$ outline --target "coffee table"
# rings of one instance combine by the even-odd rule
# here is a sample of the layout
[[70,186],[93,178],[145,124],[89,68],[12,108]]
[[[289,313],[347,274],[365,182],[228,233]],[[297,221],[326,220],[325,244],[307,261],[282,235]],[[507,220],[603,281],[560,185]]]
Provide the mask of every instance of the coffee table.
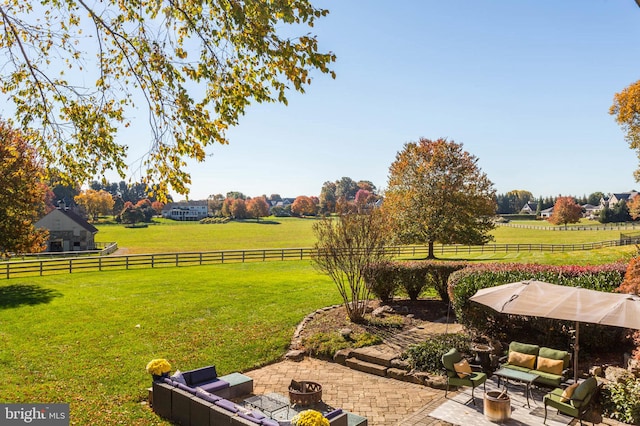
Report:
[[250,397],[244,400],[245,403],[252,407],[256,408],[261,411],[268,415],[269,417],[273,418],[275,413],[286,408],[288,413],[289,403],[283,396],[283,398],[279,398],[280,395],[276,394],[270,394],[266,395],[258,395]]
[[500,380],[501,378],[505,379],[505,390],[509,391],[508,390],[508,386],[509,380],[516,382],[526,384],[525,393],[527,403],[527,407],[530,408],[529,397],[530,394],[533,400],[533,396],[531,390],[531,384],[540,376],[538,375],[524,372],[508,368],[501,368],[494,373],[498,378],[498,386],[500,386]]

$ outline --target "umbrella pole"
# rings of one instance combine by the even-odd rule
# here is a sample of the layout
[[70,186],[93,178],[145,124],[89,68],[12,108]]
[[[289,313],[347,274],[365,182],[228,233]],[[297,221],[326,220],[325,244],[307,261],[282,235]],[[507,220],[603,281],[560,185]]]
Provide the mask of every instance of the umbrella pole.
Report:
[[575,331],[576,331],[575,335],[574,350],[574,383],[577,383],[578,377],[578,365],[579,343],[579,322],[576,321]]

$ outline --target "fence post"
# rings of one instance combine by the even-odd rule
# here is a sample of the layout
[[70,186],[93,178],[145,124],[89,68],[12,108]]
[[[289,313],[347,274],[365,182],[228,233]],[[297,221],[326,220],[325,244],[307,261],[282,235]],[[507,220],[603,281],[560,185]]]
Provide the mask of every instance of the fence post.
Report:
[[10,269],[9,265],[10,265],[7,261],[6,266],[6,279],[9,279],[10,277]]
[[99,257],[99,271],[102,271],[102,257]]
[[151,256],[151,268],[153,269],[155,265],[155,256],[153,253]]
[[69,273],[72,273],[72,259],[69,259]]
[[179,255],[180,254],[176,253],[175,258],[175,264],[177,268],[179,265]]
[[221,251],[221,263],[224,264],[224,251]]

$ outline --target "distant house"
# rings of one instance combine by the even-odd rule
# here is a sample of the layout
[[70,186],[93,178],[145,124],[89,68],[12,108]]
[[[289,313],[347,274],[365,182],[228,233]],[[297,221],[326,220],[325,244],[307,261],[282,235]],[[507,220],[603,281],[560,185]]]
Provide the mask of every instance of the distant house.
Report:
[[208,216],[208,200],[203,200],[199,201],[186,201],[166,204],[162,211],[162,217],[180,221],[197,221]]
[[60,208],[53,210],[38,221],[35,225],[36,228],[43,228],[49,230],[49,239],[47,243],[47,252],[85,251],[95,249],[95,242],[94,237],[98,230],[84,219],[62,205]]
[[537,211],[537,203],[533,202],[527,202],[523,207],[520,212],[520,214],[533,214],[535,215]]
[[622,193],[617,193],[609,194],[609,196],[602,199],[601,202],[602,207],[607,206],[612,209],[621,201],[627,203],[633,200],[638,194],[638,192],[634,190]]
[[550,218],[553,213],[553,207],[549,207],[551,208],[545,209],[540,211],[540,216],[543,218]]
[[598,216],[603,207],[599,206],[595,206],[591,204],[585,204],[581,206],[584,210],[583,217],[593,219],[597,216]]

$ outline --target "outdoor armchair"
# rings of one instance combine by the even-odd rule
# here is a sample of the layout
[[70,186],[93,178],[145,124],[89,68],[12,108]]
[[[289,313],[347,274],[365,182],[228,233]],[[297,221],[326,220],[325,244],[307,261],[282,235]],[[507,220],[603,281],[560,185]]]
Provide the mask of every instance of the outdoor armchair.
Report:
[[579,384],[568,398],[563,396],[563,389],[557,388],[551,392],[544,396],[545,416],[543,424],[546,424],[547,412],[547,407],[550,406],[562,413],[579,419],[580,425],[582,425],[582,417],[588,410],[598,387],[597,381],[594,377],[590,377]]
[[456,371],[455,364],[460,363],[463,359],[461,354],[454,348],[443,355],[441,359],[446,372],[447,380],[447,385],[445,393],[445,399],[447,396],[449,386],[468,386],[472,387],[472,394],[471,399],[475,405],[474,391],[477,386],[483,385],[485,392],[487,375],[485,373],[476,371],[466,372]]

